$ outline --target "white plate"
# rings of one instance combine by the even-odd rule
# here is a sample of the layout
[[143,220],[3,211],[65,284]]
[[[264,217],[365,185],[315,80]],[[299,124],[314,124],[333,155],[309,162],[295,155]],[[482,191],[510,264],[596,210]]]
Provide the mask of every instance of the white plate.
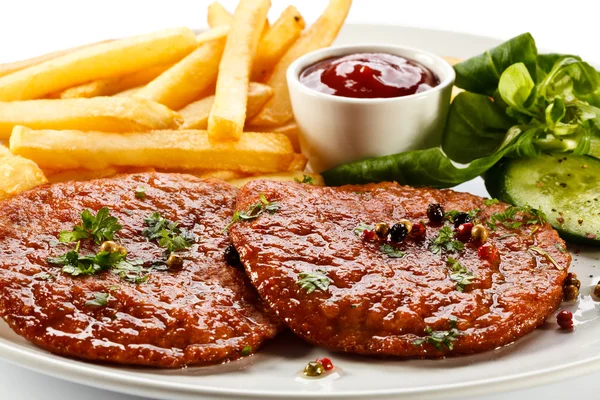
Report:
[[[575,252],[573,269],[582,281],[580,302],[563,306],[575,313],[576,329],[570,333],[560,332],[552,317],[544,326],[513,344],[494,351],[472,356],[437,360],[398,361],[334,354],[305,344],[287,332],[262,348],[257,355],[221,366],[169,370],[111,367],[76,361],[52,355],[33,346],[12,332],[4,322],[0,322],[0,357],[31,369],[60,378],[101,388],[158,398],[182,399],[237,398],[354,398],[430,398],[507,390],[530,386],[586,373],[600,368],[599,304],[592,301],[590,294],[597,279],[596,263],[600,265],[600,251],[570,246],[569,250]],[[346,25],[337,42],[342,44],[374,42],[400,44],[421,48],[442,55],[467,58],[499,43],[493,39],[458,33],[380,25]],[[308,380],[300,377],[299,373],[307,362],[321,356],[329,356],[338,368],[338,373],[319,380]],[[482,181],[478,179],[460,186],[459,190],[486,196]]]

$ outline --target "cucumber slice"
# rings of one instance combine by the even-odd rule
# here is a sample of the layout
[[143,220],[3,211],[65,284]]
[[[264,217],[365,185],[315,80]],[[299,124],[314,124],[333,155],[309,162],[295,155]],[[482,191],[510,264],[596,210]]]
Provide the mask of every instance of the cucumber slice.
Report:
[[600,160],[584,156],[570,156],[562,154],[544,155],[538,158],[516,159],[504,159],[485,174],[486,187],[491,196],[515,205],[528,205],[534,208],[538,208],[545,212],[549,221],[564,239],[570,242],[600,246]]

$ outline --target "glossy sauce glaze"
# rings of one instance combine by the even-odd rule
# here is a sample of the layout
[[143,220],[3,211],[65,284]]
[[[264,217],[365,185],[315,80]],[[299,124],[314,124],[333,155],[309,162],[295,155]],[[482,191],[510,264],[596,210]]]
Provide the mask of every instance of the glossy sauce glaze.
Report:
[[[35,344],[54,353],[83,359],[137,365],[167,367],[218,363],[235,359],[257,350],[261,343],[277,333],[279,325],[267,316],[262,303],[243,272],[224,263],[224,250],[232,243],[223,229],[231,219],[237,190],[223,181],[204,180],[187,175],[150,173],[124,176],[96,181],[62,183],[44,186],[21,194],[3,203],[0,209],[0,314],[14,330]],[[183,270],[175,271],[151,271],[145,283],[136,284],[126,281],[108,270],[95,275],[75,277],[61,273],[61,267],[47,263],[47,258],[63,254],[74,247],[74,243],[57,243],[58,233],[81,223],[80,212],[87,208],[95,212],[106,205],[124,228],[114,238],[129,250],[128,260],[140,259],[146,263],[161,259],[164,249],[143,237],[144,219],[155,211],[192,232],[197,239],[190,249],[176,253],[184,258]],[[110,294],[106,306],[92,306],[85,304],[94,298],[94,293]],[[81,242],[80,254],[97,253],[98,246],[87,240]],[[138,199],[134,194],[139,186],[146,187],[146,199]],[[40,273],[51,274],[54,278],[39,279]]]
[[[491,214],[503,211],[507,204],[484,205],[484,199],[467,193],[414,188],[388,183],[332,188],[281,182],[253,181],[240,190],[235,209],[242,210],[257,201],[261,192],[270,201],[277,201],[281,207],[275,213],[262,215],[255,220],[236,223],[229,232],[254,286],[265,301],[295,333],[310,342],[337,351],[407,357],[438,357],[450,354],[466,354],[490,350],[509,343],[540,326],[560,305],[563,294],[562,286],[572,257],[559,249],[563,242],[549,224],[522,225],[515,229],[500,227],[490,232],[486,244],[481,247],[469,240],[462,251],[434,253],[430,248],[443,224],[428,222],[427,209],[429,204],[438,203],[446,210],[470,211],[480,209],[478,217],[485,226]],[[413,226],[425,220],[425,236],[418,240],[408,238],[397,246],[406,255],[392,259],[382,251],[379,243],[365,240],[354,232],[359,223],[375,224],[381,221],[391,225],[402,219],[413,221]],[[452,349],[442,346],[439,350],[428,341],[415,346],[415,341],[425,339],[427,326],[436,331],[450,331],[451,317],[455,317],[459,333]],[[321,270],[332,281],[327,289],[308,292],[299,285],[300,275]],[[449,257],[455,258],[476,277],[460,292],[449,273]],[[498,252],[499,258],[488,259],[480,257],[478,249],[492,245]],[[547,258],[529,249],[533,246],[548,253],[562,269],[558,268]]]
[[329,58],[318,62],[308,67],[301,73],[299,78],[300,82],[310,88],[323,93],[344,97],[359,98],[387,98],[407,96],[429,90],[439,84],[439,79],[428,69],[420,64],[402,57],[384,53],[360,53],[345,56]]

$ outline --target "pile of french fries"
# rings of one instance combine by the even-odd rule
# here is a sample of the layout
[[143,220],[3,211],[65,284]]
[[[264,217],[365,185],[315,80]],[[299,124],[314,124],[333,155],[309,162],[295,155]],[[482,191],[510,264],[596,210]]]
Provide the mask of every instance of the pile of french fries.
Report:
[[106,41],[52,53],[28,60],[0,65],[0,140],[9,146],[0,144],[0,200],[45,183],[108,177],[121,173],[147,171],[182,172],[229,181],[239,186],[252,179],[302,180],[305,174],[311,176],[316,184],[323,184],[320,176],[303,172],[308,160],[300,153],[297,127],[293,119],[285,73],[291,62],[305,53],[331,45],[342,26],[351,6],[351,0],[331,0],[318,20],[306,30],[304,20],[296,8],[290,5],[271,25],[267,17],[271,0],[240,0],[235,12],[230,13],[217,2],[208,6],[208,22],[210,29],[197,35],[189,28],[177,28],[134,37]]

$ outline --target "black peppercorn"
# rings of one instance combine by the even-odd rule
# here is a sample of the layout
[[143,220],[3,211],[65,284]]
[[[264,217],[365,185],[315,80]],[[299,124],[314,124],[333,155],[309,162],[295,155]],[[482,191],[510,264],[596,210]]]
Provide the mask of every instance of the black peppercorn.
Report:
[[431,223],[432,222],[436,223],[440,223],[443,221],[444,215],[444,210],[443,208],[440,204],[434,203],[429,205],[427,209],[427,215]]
[[454,219],[454,224],[455,228],[457,228],[461,225],[467,223],[472,222],[472,219],[470,215],[466,213],[462,212],[462,213],[457,214],[455,218]]
[[225,250],[224,255],[224,259],[226,263],[232,267],[237,268],[243,268],[243,266],[241,262],[239,254],[233,245],[229,245]]
[[395,224],[390,228],[389,233],[391,240],[392,240],[396,242],[400,242],[402,241],[408,236],[409,232],[407,227],[403,224],[401,223],[397,223],[399,224]]

